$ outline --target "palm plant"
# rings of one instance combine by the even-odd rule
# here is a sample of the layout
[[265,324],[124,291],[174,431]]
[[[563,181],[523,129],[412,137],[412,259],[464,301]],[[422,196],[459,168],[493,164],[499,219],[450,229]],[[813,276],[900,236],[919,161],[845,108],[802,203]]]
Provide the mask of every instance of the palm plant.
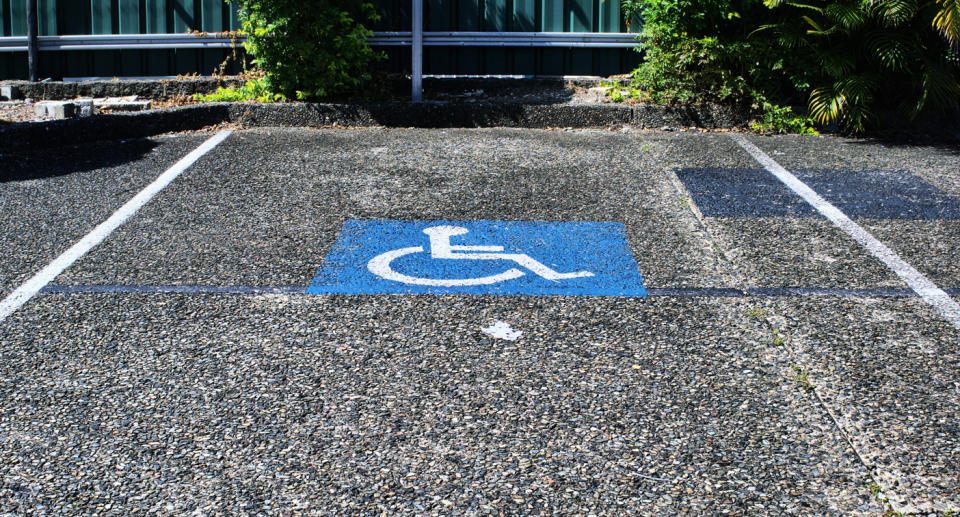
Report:
[[799,89],[810,88],[809,109],[814,118],[822,124],[839,123],[849,130],[860,132],[877,120],[881,112],[893,108],[902,116],[914,119],[922,114],[943,110],[957,111],[960,88],[960,0],[935,0],[924,3],[920,0],[837,0],[797,2],[790,0],[765,0],[766,5],[776,10],[777,22],[761,26],[758,31],[774,31],[778,44],[791,52],[790,66],[795,83]]

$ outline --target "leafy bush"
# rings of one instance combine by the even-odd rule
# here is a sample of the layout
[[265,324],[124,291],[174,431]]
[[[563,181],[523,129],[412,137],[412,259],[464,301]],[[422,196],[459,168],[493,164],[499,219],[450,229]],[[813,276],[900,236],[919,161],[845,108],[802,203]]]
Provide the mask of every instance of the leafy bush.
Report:
[[288,98],[311,100],[344,93],[358,87],[363,80],[369,80],[368,66],[382,57],[367,45],[366,40],[372,33],[367,26],[378,19],[373,3],[366,0],[317,0],[310,2],[299,0],[230,0],[239,4],[243,31],[247,35],[246,49],[259,69],[266,73],[264,85],[268,91],[278,93]]
[[246,81],[244,85],[237,89],[220,87],[213,94],[195,94],[193,98],[198,101],[205,102],[272,102],[285,101],[286,97],[281,94],[275,94],[271,93],[267,83],[266,77],[254,80]]
[[811,117],[796,115],[790,107],[781,106],[771,103],[758,95],[757,102],[760,107],[759,119],[751,123],[751,129],[760,133],[791,134],[814,135],[818,134]]
[[784,54],[802,56],[797,62],[810,76],[811,88],[809,102],[811,114],[821,123],[839,122],[849,130],[859,131],[882,122],[884,115],[914,119],[919,116],[957,110],[960,92],[960,57],[949,45],[950,38],[960,43],[960,2],[949,0],[921,4],[918,0],[845,0],[798,3],[781,0],[766,0],[779,21],[761,27],[761,31],[771,31]]
[[643,25],[639,38],[638,50],[644,54],[644,62],[632,74],[634,85],[649,92],[652,101],[664,103],[684,103],[694,101],[728,102],[748,105],[753,102],[752,91],[759,88],[767,92],[779,90],[783,79],[777,74],[755,64],[773,59],[769,43],[748,36],[756,27],[751,21],[763,16],[767,10],[759,0],[623,0],[624,12],[631,16],[641,15]]
[[644,62],[633,74],[634,85],[649,92],[652,99],[659,102],[717,101],[751,106],[766,120],[780,110],[766,98],[785,104],[806,102],[814,119],[821,124],[837,123],[849,131],[859,131],[890,121],[895,117],[912,119],[925,115],[941,115],[946,111],[957,111],[960,90],[960,0],[936,0],[922,3],[918,0],[765,0],[623,0],[626,15],[640,14],[644,21],[639,50],[644,53]]

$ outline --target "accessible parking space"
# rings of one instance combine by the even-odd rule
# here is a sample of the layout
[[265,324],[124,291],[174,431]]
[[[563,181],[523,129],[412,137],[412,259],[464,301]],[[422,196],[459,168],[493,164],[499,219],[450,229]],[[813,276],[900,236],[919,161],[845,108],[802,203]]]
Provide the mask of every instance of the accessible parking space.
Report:
[[269,129],[238,133],[198,162],[191,173],[169,187],[112,238],[57,280],[62,284],[189,285],[281,287],[309,285],[347,220],[426,220],[577,221],[622,223],[646,284],[658,287],[718,287],[728,285],[721,259],[659,165],[664,159],[664,144],[601,131],[576,133],[509,130],[452,130],[442,131],[373,129],[345,131],[287,130]]
[[202,142],[203,135],[178,136],[97,144],[30,154],[0,156],[0,244],[4,256],[0,263],[0,299],[87,233],[163,171]]
[[[920,151],[900,149],[875,170],[909,170],[911,177],[859,169],[842,182],[831,172],[848,166],[828,158],[873,145],[831,138],[764,138],[739,135],[634,131],[479,129],[269,129],[155,139],[156,150],[41,180],[14,179],[0,185],[1,217],[20,222],[8,288],[15,289],[157,177],[169,179],[101,235],[98,242],[51,271],[32,297],[0,306],[0,503],[1,513],[213,515],[863,515],[960,511],[959,311],[941,287],[956,299],[948,266],[923,276],[951,255],[956,175],[898,166],[897,157]],[[27,217],[64,217],[62,236],[29,226]],[[833,205],[826,206],[776,174],[780,164]],[[33,216],[18,208],[31,199],[44,200]]]

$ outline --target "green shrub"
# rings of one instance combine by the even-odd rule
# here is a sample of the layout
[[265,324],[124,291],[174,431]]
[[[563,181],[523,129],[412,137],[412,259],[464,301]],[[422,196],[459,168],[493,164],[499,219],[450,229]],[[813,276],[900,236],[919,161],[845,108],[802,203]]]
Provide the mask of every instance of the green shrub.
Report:
[[[784,55],[797,56],[789,65],[802,69],[810,78],[809,106],[812,115],[822,124],[838,122],[847,129],[859,132],[893,118],[915,119],[923,115],[941,115],[946,111],[957,112],[960,93],[960,57],[949,43],[955,29],[960,31],[960,2],[946,0],[941,3],[921,3],[917,0],[844,0],[798,3],[781,0],[766,0],[777,20],[761,27],[760,32],[771,31]],[[958,12],[955,16],[948,14],[953,10]]]
[[633,74],[635,86],[646,91],[657,102],[717,101],[752,106],[770,130],[780,131],[772,121],[783,117],[757,98],[772,99],[781,104],[807,103],[814,120],[823,125],[836,123],[847,130],[856,132],[897,121],[957,112],[960,89],[960,0],[805,0],[801,2],[777,0],[624,0],[624,12],[631,17],[638,13],[645,20],[638,49],[644,53],[644,62]]
[[649,92],[652,100],[659,103],[722,102],[749,105],[753,102],[752,92],[757,88],[770,93],[781,89],[782,75],[756,65],[771,60],[770,44],[759,38],[748,38],[756,27],[752,21],[765,14],[767,10],[759,0],[623,0],[624,12],[631,16],[638,14],[644,22],[639,38],[638,51],[644,54],[644,62],[632,74],[634,85]]
[[808,116],[796,115],[790,107],[781,106],[771,103],[761,96],[757,95],[757,103],[758,119],[751,124],[751,129],[760,133],[815,135],[819,133],[815,128],[814,120]]
[[193,99],[202,102],[271,102],[286,101],[285,95],[271,93],[268,86],[266,77],[254,80],[246,81],[244,85],[239,88],[227,88],[221,87],[211,94],[195,94]]
[[268,91],[278,93],[288,98],[314,100],[351,91],[369,78],[368,67],[382,56],[367,45],[366,40],[373,33],[366,27],[378,19],[373,3],[366,0],[318,0],[307,2],[300,0],[231,0],[239,4],[243,31],[247,37],[245,46],[255,65],[266,74],[264,86]]

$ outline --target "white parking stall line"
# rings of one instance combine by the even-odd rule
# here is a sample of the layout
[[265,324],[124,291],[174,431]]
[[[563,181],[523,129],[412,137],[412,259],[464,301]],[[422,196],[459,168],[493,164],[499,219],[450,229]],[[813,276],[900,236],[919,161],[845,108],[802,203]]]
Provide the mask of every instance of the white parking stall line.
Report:
[[816,209],[838,227],[859,243],[901,278],[915,292],[925,301],[932,306],[946,319],[960,330],[960,306],[946,293],[925,276],[901,258],[893,251],[869,233],[799,179],[780,165],[752,143],[743,134],[729,133],[732,139],[777,178]]
[[223,130],[207,140],[203,144],[173,165],[89,233],[15,290],[0,303],[0,323],[12,314],[64,271],[93,248],[103,241],[156,195],[197,161],[232,134],[232,130]]

